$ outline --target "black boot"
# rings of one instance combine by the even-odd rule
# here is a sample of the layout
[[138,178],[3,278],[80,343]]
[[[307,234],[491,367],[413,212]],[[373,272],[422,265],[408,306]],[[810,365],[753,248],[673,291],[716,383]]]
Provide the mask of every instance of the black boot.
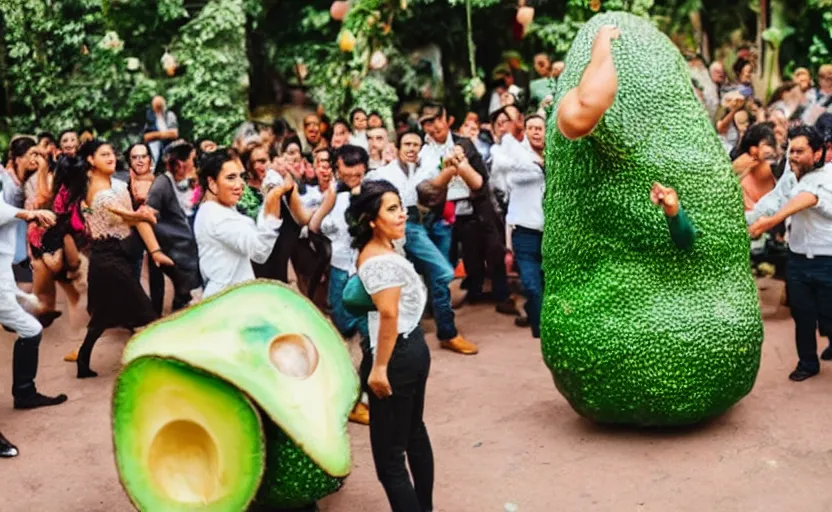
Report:
[[92,351],[97,340],[103,333],[103,329],[92,327],[88,329],[88,330],[83,343],[79,350],[77,360],[77,379],[93,378],[98,376],[97,372],[93,371],[90,367],[90,363]]
[[67,400],[67,396],[63,394],[53,397],[49,397],[38,393],[34,383],[38,368],[39,348],[42,334],[27,338],[19,338],[15,343],[13,353],[13,382],[12,393],[14,397],[14,409],[30,409],[61,404]]
[[17,448],[0,433],[0,458],[9,458],[17,456],[19,452]]

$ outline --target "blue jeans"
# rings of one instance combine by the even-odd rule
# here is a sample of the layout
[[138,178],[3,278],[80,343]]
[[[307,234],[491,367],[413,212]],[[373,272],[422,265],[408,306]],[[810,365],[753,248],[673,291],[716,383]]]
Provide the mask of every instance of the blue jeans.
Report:
[[514,260],[519,272],[521,281],[527,300],[525,306],[533,336],[540,339],[540,320],[542,303],[543,281],[543,275],[541,267],[542,259],[542,232],[519,227],[512,232],[512,242],[514,253]]
[[788,301],[795,324],[796,345],[799,359],[799,367],[805,370],[815,372],[821,368],[817,352],[817,341],[816,332],[819,331],[821,336],[832,337],[832,256],[817,256],[811,259],[792,252],[789,256],[787,271],[787,289]]
[[361,335],[364,342],[368,343],[369,337],[367,316],[357,317],[351,314],[345,309],[343,301],[343,292],[350,275],[345,271],[334,267],[330,267],[330,273],[329,290],[328,297],[332,312],[331,314],[332,320],[343,337],[350,337],[358,331]]
[[458,333],[455,324],[454,313],[451,307],[451,296],[449,286],[455,275],[448,256],[450,248],[451,228],[441,219],[433,224],[428,228],[421,224],[413,222],[406,222],[406,239],[405,250],[409,259],[413,262],[417,271],[427,279],[429,291],[431,296],[434,316],[437,328],[437,337],[442,341],[447,341],[456,337]]

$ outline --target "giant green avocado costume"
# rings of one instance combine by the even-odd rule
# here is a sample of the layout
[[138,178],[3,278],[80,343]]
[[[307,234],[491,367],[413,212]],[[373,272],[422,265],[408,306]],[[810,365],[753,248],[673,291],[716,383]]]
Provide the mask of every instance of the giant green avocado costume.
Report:
[[120,479],[130,499],[139,510],[152,512],[201,511],[232,512],[248,510],[251,505],[282,509],[305,506],[339,489],[350,468],[350,447],[346,427],[347,417],[359,395],[359,382],[346,347],[334,327],[311,302],[290,288],[273,281],[257,281],[230,289],[148,327],[129,342],[122,357],[125,364],[117,380],[113,400],[113,439]]
[[[567,56],[565,71],[560,75],[548,128],[543,265],[546,285],[542,318],[542,352],[559,390],[579,414],[600,422],[646,425],[679,425],[695,423],[723,413],[751,390],[758,370],[763,332],[756,289],[749,267],[749,241],[744,220],[741,190],[706,112],[695,97],[685,61],[669,39],[643,19],[621,12],[597,15],[580,30]],[[558,130],[557,113],[560,100],[581,81],[599,27],[611,24],[620,28],[620,37],[612,43],[612,55],[619,86],[613,103],[589,135],[570,141]],[[688,218],[698,233],[691,247],[678,246],[679,221],[668,222],[648,197],[654,181],[675,189]]]

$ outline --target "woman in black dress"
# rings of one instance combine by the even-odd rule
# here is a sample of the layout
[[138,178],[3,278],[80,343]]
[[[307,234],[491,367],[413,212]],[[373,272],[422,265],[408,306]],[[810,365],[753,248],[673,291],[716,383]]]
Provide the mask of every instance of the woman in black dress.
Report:
[[111,144],[98,140],[91,140],[78,149],[79,165],[85,166],[88,179],[84,205],[84,213],[91,241],[88,276],[88,310],[90,317],[87,333],[79,352],[77,362],[78,378],[94,377],[98,374],[90,369],[91,353],[95,343],[106,329],[117,327],[132,329],[144,326],[157,318],[149,298],[133,274],[136,250],[131,226],[135,226],[155,265],[174,265],[171,259],[162,253],[151,226],[155,223],[155,213],[144,205],[134,211],[126,183],[111,179],[116,167],[116,156]]

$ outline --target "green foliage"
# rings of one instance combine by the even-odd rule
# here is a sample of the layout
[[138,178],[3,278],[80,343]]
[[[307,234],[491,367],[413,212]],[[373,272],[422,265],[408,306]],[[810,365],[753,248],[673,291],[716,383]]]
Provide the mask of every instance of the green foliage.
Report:
[[[391,83],[401,84],[405,93],[411,93],[426,85],[396,46],[392,29],[393,20],[403,13],[399,0],[359,0],[353,3],[341,26],[331,20],[328,9],[307,5],[301,9],[301,17],[296,25],[267,46],[268,59],[282,75],[297,78],[298,67],[304,70],[301,77],[303,84],[309,87],[312,96],[331,116],[344,116],[355,107],[378,111],[387,118],[392,117],[392,110],[399,98]],[[354,49],[348,52],[340,51],[337,38],[348,31],[357,40]],[[383,55],[387,63],[378,69],[373,69],[372,58],[376,51]]]
[[832,62],[832,0],[809,0],[808,5],[815,16],[819,14],[820,16],[822,31],[812,36],[812,42],[809,48],[809,59],[813,67],[817,68],[824,64]]
[[185,75],[168,90],[171,101],[179,106],[179,115],[193,124],[192,138],[208,137],[220,142],[229,140],[235,128],[245,120],[247,112],[248,63],[245,44],[245,17],[242,0],[211,0],[202,10],[199,15],[182,28],[180,38],[172,50],[186,68]]
[[6,24],[5,42],[8,49],[8,79],[11,85],[13,115],[6,121],[13,132],[32,132],[39,129],[59,130],[71,127],[94,128],[106,136],[122,129],[121,122],[114,125],[113,120],[123,121],[133,118],[140,106],[149,100],[157,84],[144,74],[128,72],[125,43],[115,31],[105,31],[107,25],[100,7],[91,6],[89,2],[67,0],[53,4],[38,0],[5,0],[4,13]]
[[[545,16],[537,17],[527,31],[527,37],[532,37],[538,39],[548,51],[559,58],[566,54],[579,30],[596,12],[591,9],[589,0],[567,0],[564,13],[561,19]],[[654,6],[654,0],[603,0],[600,12],[613,11],[627,11],[642,17],[649,17]]]
[[[142,0],[97,2],[90,0],[3,0],[8,69],[6,77],[11,85],[12,113],[6,121],[11,132],[32,132],[42,129],[57,131],[67,128],[93,129],[101,136],[117,140],[138,137],[146,108],[153,94],[166,94],[170,105],[193,131],[185,130],[185,136],[210,136],[222,141],[245,116],[247,103],[246,93],[247,61],[245,50],[245,15],[259,12],[259,2],[252,0],[212,0],[200,10],[190,11],[184,0]],[[168,47],[187,72],[173,79],[163,75],[159,59]]]

